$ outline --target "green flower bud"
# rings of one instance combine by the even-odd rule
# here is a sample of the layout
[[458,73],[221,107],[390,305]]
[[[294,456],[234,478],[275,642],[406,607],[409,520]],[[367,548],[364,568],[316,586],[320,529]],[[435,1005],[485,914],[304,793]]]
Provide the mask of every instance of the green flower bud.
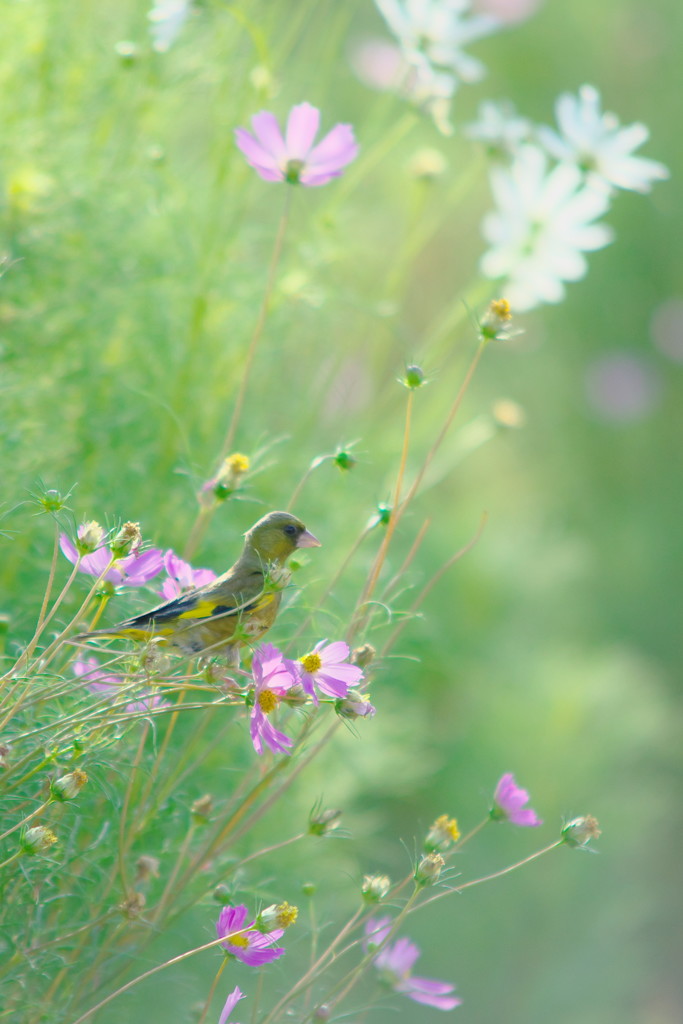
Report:
[[74,799],[85,785],[88,780],[87,774],[83,771],[78,769],[51,782],[50,787],[50,791],[53,799],[63,802]]
[[414,874],[414,880],[420,886],[435,885],[438,881],[445,863],[444,859],[439,853],[428,853],[423,856],[418,865]]
[[579,847],[584,848],[592,840],[596,839],[601,835],[601,831],[598,826],[598,820],[594,817],[589,815],[575,818],[564,826],[561,833],[563,839],[566,844],[572,847]]
[[365,875],[361,887],[363,898],[366,903],[371,904],[381,902],[387,895],[391,887],[391,881],[387,875]]
[[414,364],[406,367],[405,374],[401,381],[407,389],[413,390],[418,388],[424,384],[424,373],[422,369]]
[[58,841],[56,835],[49,829],[43,826],[35,826],[26,830],[22,835],[20,839],[20,844],[23,852],[29,855],[43,854],[48,852],[53,845]]

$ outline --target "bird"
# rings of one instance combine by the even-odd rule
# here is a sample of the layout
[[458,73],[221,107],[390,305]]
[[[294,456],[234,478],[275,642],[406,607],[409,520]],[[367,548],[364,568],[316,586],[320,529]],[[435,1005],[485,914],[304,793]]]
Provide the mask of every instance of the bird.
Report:
[[75,635],[70,642],[122,637],[137,641],[156,641],[171,649],[187,655],[225,654],[230,662],[239,663],[239,648],[246,643],[254,643],[268,631],[276,619],[283,587],[290,576],[284,563],[297,548],[320,547],[320,542],[297,517],[288,512],[273,511],[260,518],[246,533],[242,553],[232,567],[212,581],[136,616],[109,627]]

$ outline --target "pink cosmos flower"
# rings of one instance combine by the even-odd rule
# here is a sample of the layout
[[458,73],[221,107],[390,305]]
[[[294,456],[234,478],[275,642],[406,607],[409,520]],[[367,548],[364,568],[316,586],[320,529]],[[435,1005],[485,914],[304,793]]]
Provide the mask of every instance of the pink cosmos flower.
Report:
[[[102,671],[96,658],[92,657],[77,660],[72,664],[73,674],[82,679],[91,692],[108,695],[115,699],[118,693],[125,682],[122,677]],[[158,694],[127,703],[125,707],[126,712],[147,711],[157,707],[165,706],[169,703],[163,700]]]
[[518,826],[531,827],[539,826],[543,823],[534,810],[523,806],[529,801],[529,793],[517,786],[513,773],[507,773],[502,776],[497,785],[494,794],[494,805],[490,812],[492,820],[506,820]]
[[357,156],[358,150],[352,127],[347,124],[337,124],[317,145],[313,145],[319,127],[320,111],[306,102],[293,107],[289,115],[284,140],[274,113],[263,110],[252,117],[253,135],[242,127],[235,130],[236,143],[249,163],[265,181],[286,181],[292,184],[300,183],[306,186],[321,186],[341,174],[343,168]]
[[246,905],[228,906],[222,908],[216,926],[218,937],[227,939],[221,944],[228,953],[249,966],[258,966],[273,961],[283,955],[285,951],[282,947],[267,948],[283,936],[284,929],[276,929],[266,934],[253,928],[254,921],[245,926],[248,912]]
[[180,558],[170,549],[163,555],[163,564],[168,576],[162,584],[161,593],[166,600],[172,600],[187,591],[203,585],[212,581],[216,578],[216,574],[210,569],[193,569],[191,565]]
[[299,682],[296,666],[271,644],[264,644],[254,655],[252,663],[252,672],[254,680],[254,698],[250,726],[250,733],[255,750],[261,756],[264,742],[275,753],[287,753],[293,744],[292,740],[273,726],[267,716],[278,707],[281,700],[288,690]]
[[238,1001],[246,997],[237,986],[232,993],[228,996],[219,1019],[218,1024],[228,1024],[228,1018]]
[[299,659],[298,666],[300,681],[304,689],[311,697],[315,703],[320,703],[314,687],[327,695],[338,699],[346,696],[349,688],[359,682],[363,675],[362,668],[346,663],[351,649],[344,641],[327,643],[324,639],[314,647],[313,651]]
[[[116,586],[124,584],[131,586],[142,586],[161,572],[163,565],[162,551],[153,548],[141,553],[132,553],[123,558],[117,559],[103,578]],[[103,545],[93,552],[82,556],[78,571],[96,577],[102,576],[112,560],[112,551]],[[60,536],[60,550],[70,562],[75,565],[80,557],[77,548],[66,534]],[[81,536],[86,523],[78,529],[78,535]]]
[[[401,938],[383,948],[374,959],[374,964],[383,980],[396,992],[402,994],[416,1002],[446,1011],[451,1010],[463,1002],[452,994],[456,988],[451,984],[433,979],[411,975],[411,971],[420,953],[419,948],[407,938]],[[370,919],[366,925],[365,949],[370,949],[380,946],[391,930],[392,923],[390,918]]]

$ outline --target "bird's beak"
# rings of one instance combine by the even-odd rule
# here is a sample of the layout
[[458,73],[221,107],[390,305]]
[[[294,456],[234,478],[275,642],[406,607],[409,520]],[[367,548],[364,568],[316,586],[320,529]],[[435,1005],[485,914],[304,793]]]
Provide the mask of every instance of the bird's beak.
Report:
[[304,530],[300,535],[297,542],[297,548],[313,547],[317,547],[321,546],[321,542],[310,532],[308,530]]

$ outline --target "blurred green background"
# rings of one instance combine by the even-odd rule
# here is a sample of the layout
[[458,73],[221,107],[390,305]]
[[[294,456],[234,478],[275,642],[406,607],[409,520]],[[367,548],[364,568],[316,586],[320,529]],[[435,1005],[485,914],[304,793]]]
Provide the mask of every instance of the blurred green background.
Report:
[[[51,526],[29,501],[41,484],[70,491],[74,519],[139,520],[150,542],[181,549],[196,511],[196,488],[213,473],[260,298],[284,189],[259,181],[234,148],[231,130],[264,106],[281,115],[304,99],[322,108],[324,126],[347,120],[355,125],[363,155],[346,177],[322,190],[296,190],[279,281],[236,447],[259,459],[247,499],[222,507],[195,562],[220,570],[232,560],[240,535],[264,509],[283,506],[313,458],[355,440],[358,465],[344,475],[327,462],[307,483],[296,509],[325,545],[301,574],[311,603],[323,590],[376,506],[389,498],[400,445],[405,392],[395,383],[407,361],[421,361],[431,382],[417,394],[411,474],[440,427],[476,343],[467,314],[455,335],[426,350],[429,327],[471,285],[483,247],[477,224],[489,204],[483,164],[459,206],[453,199],[459,174],[480,158],[459,132],[483,99],[509,97],[528,117],[550,123],[555,96],[591,81],[625,123],[642,119],[653,132],[645,153],[668,164],[673,177],[647,197],[619,194],[609,217],[618,241],[590,258],[589,276],[569,289],[566,303],[527,315],[520,338],[490,349],[425,489],[400,528],[387,572],[397,569],[426,517],[432,524],[407,577],[403,607],[490,515],[477,547],[439,582],[372,685],[377,718],[342,736],[259,829],[263,843],[285,834],[319,797],[342,808],[355,842],[314,842],[305,856],[296,849],[263,869],[293,903],[302,881],[318,882],[323,920],[350,908],[360,872],[406,873],[414,844],[438,813],[456,814],[464,831],[486,812],[493,786],[503,771],[514,771],[546,823],[541,836],[499,826],[466,847],[457,865],[465,877],[498,869],[554,837],[565,817],[592,812],[604,828],[598,857],[559,851],[534,866],[420,912],[405,929],[424,949],[418,973],[453,980],[465,1002],[457,1017],[470,1023],[678,1024],[683,1017],[680,858],[680,443],[683,340],[681,145],[674,104],[681,93],[680,32],[670,0],[544,3],[531,18],[471,48],[488,65],[488,78],[457,93],[454,138],[444,138],[396,97],[372,93],[354,77],[348,61],[358,41],[388,35],[370,0],[270,0],[201,4],[167,55],[150,51],[145,3],[5,0],[0,8],[0,138],[4,277],[0,280],[2,480],[7,514],[0,566],[2,611],[10,615],[9,646],[30,636],[51,552]],[[207,956],[102,1015],[102,1021],[185,1020],[207,989],[216,964]],[[333,634],[348,617],[378,541],[368,539],[317,618],[311,639]],[[527,423],[475,447],[500,397],[522,405]],[[423,146],[440,150],[449,170],[429,184],[415,181],[410,162]],[[419,256],[405,266],[392,261],[414,224],[436,224]],[[161,938],[143,968],[186,947],[188,925]],[[218,755],[209,764],[186,801],[226,783]],[[294,605],[271,636],[277,643],[298,625],[301,610]],[[190,930],[198,943],[211,937],[206,912],[194,912]],[[402,1001],[400,1019],[417,1022],[439,1014]],[[396,1019],[396,996],[370,1014],[378,1024]],[[304,929],[290,946],[306,956]]]

